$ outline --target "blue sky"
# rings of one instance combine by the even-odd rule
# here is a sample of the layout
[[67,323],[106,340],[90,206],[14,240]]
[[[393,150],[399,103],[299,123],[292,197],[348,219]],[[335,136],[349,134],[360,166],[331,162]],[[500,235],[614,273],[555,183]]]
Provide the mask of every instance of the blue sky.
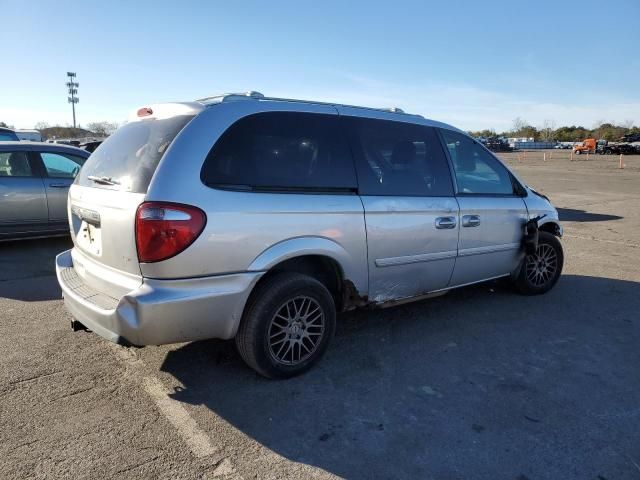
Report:
[[80,85],[77,116],[80,124],[103,120],[123,122],[131,109],[148,103],[189,100],[221,92],[257,90],[269,96],[285,96],[382,107],[395,106],[467,129],[509,129],[517,116],[539,127],[546,119],[558,125],[579,124],[589,127],[600,121],[640,123],[640,27],[640,1],[538,1],[534,2],[458,1],[425,2],[421,1],[236,1],[26,1],[0,0],[3,73],[0,77],[0,119],[19,128],[31,128],[38,121],[65,125],[72,121],[64,84],[66,71],[76,71]]

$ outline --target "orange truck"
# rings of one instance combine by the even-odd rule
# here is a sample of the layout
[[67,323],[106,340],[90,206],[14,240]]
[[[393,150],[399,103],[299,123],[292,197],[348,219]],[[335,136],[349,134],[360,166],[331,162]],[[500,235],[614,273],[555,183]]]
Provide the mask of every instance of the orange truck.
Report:
[[591,153],[596,153],[597,143],[596,139],[592,138],[588,138],[583,141],[582,144],[574,145],[573,150],[574,154]]

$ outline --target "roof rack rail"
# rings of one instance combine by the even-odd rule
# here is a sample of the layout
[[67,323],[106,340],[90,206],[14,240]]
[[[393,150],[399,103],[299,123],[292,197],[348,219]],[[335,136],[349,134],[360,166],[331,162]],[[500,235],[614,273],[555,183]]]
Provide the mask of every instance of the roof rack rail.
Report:
[[255,91],[249,91],[241,93],[227,93],[206,97],[195,100],[201,103],[217,103],[232,100],[257,99],[261,99],[266,97],[262,93]]
[[255,99],[256,100],[264,100],[290,102],[305,103],[338,106],[358,108],[376,111],[382,111],[386,112],[411,115],[421,117],[421,115],[415,114],[408,114],[402,109],[397,107],[385,108],[378,108],[343,104],[338,102],[327,102],[308,100],[295,99],[291,98],[267,97],[258,91],[250,91],[243,93],[229,93],[211,96],[195,100],[208,106],[209,105],[230,101]]
[[392,113],[406,113],[404,110],[398,107],[393,107],[389,108],[384,108],[380,110],[388,111]]

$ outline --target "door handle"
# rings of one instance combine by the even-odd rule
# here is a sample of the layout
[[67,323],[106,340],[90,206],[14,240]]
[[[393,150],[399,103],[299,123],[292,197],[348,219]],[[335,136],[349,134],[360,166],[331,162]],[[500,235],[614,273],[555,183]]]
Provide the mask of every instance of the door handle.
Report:
[[52,188],[69,188],[70,186],[70,185],[62,183],[52,183],[48,185]]
[[451,229],[455,228],[456,224],[456,220],[455,217],[440,217],[436,218],[435,223],[436,229]]
[[462,218],[462,226],[465,227],[476,227],[480,225],[480,216],[478,215],[464,215]]

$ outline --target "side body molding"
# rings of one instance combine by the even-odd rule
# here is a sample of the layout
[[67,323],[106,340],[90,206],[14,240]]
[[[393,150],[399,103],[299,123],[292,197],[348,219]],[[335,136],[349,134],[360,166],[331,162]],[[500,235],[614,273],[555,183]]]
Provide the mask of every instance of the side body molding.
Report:
[[362,252],[350,253],[340,244],[334,240],[325,237],[313,236],[306,236],[285,240],[269,247],[256,257],[248,267],[247,271],[266,271],[286,260],[306,255],[318,255],[328,257],[336,261],[342,270],[345,279],[352,282],[359,295],[364,296],[368,294],[368,276],[365,245],[362,246]]

